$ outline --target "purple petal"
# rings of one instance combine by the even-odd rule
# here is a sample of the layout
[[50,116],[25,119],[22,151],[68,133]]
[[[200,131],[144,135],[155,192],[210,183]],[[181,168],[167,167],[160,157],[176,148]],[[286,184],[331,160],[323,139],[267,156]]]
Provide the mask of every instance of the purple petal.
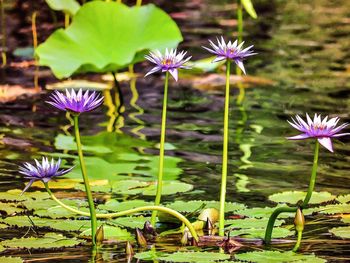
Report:
[[246,73],[243,62],[240,60],[235,60],[235,62],[237,65],[242,71],[246,76]]
[[178,81],[178,70],[176,69],[170,69],[169,72],[173,77],[175,80],[176,81]]
[[342,134],[337,134],[331,136],[333,137],[340,137],[350,135],[350,133],[340,133]]
[[310,138],[310,135],[309,135],[305,133],[303,134],[302,134],[290,137],[287,137],[288,140],[301,140],[305,139]]
[[31,188],[31,185],[37,180],[33,179],[32,180],[31,179],[27,185],[26,185],[24,189],[20,195],[23,195],[25,191],[26,192],[29,188],[30,186]]
[[324,138],[319,138],[317,139],[319,143],[331,152],[333,152],[333,147],[331,139],[328,137],[322,137]]

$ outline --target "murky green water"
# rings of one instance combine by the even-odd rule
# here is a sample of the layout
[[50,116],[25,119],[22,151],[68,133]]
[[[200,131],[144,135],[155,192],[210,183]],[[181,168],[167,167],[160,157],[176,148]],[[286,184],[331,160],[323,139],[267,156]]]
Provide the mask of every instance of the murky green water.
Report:
[[[350,43],[350,2],[345,0],[333,1],[255,1],[259,19],[254,21],[245,16],[245,39],[248,44],[254,44],[259,55],[246,62],[247,73],[260,79],[245,82],[246,97],[241,107],[235,104],[238,90],[234,89],[231,97],[229,163],[229,177],[227,193],[227,200],[243,203],[250,207],[272,205],[266,198],[270,194],[287,190],[307,190],[313,151],[311,141],[287,141],[284,137],[296,134],[286,121],[295,114],[316,113],[339,115],[343,121],[350,121],[349,111]],[[167,140],[173,147],[166,154],[182,159],[177,165],[179,180],[194,185],[194,191],[165,197],[163,201],[203,199],[218,200],[221,169],[223,99],[223,82],[210,90],[202,85],[194,89],[185,79],[177,84],[172,82],[169,97]],[[20,188],[24,185],[17,173],[17,165],[32,158],[39,157],[42,152],[55,152],[54,141],[56,136],[65,132],[57,126],[68,124],[65,116],[49,108],[44,102],[47,97],[46,92],[38,98],[2,105],[0,118],[1,148],[0,170],[1,176],[0,190]],[[157,150],[155,146],[159,140],[162,84],[156,77],[144,80],[141,76],[136,85],[137,90],[130,90],[128,82],[122,83],[126,104],[125,113],[114,123],[108,115],[108,106],[82,117],[82,134],[93,135],[108,129],[116,133],[116,149],[137,155],[157,155]],[[222,26],[235,17],[232,1],[179,1],[160,4],[178,20],[185,37],[183,48],[189,49],[196,59],[206,54],[200,47],[206,44],[207,39],[222,34],[229,36],[235,26]],[[350,177],[348,173],[350,151],[349,138],[345,137],[335,143],[335,154],[322,149],[316,190],[329,192],[336,195],[349,193]],[[304,239],[315,240],[302,247],[302,252],[313,252],[334,262],[347,262],[350,258],[350,244],[333,237],[326,230],[339,223],[335,220],[321,218],[321,223],[307,225]],[[89,248],[68,249],[63,252],[46,254],[42,262],[86,262],[89,257]],[[105,245],[101,252],[105,262],[125,262],[123,247]],[[4,83],[29,82],[30,77],[22,78],[12,69],[2,73]],[[149,142],[141,148],[138,140],[129,140],[126,145],[118,145],[118,138],[124,138],[124,134]],[[21,256],[31,262],[44,256],[39,253],[29,254],[23,252]],[[111,154],[101,154],[101,158],[112,163],[122,161]],[[4,231],[3,236],[22,236],[16,231]],[[156,246],[161,250],[169,250],[169,244],[160,243]],[[144,73],[144,65],[136,67],[136,71]],[[280,249],[289,249],[293,245],[282,245]],[[307,221],[312,222],[320,218],[310,217]],[[145,160],[135,160],[142,166]],[[152,180],[151,174],[144,179]],[[61,255],[68,256],[64,261]],[[106,147],[110,142],[104,140]]]

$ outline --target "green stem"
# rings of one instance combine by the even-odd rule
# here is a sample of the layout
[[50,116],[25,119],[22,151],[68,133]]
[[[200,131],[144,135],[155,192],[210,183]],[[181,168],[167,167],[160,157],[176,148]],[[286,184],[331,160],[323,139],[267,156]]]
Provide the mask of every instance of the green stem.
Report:
[[292,251],[295,252],[297,252],[299,249],[301,243],[302,237],[302,235],[303,231],[298,231],[297,236],[297,241]]
[[[163,179],[164,159],[164,149],[165,141],[166,125],[167,103],[168,91],[169,73],[167,70],[165,78],[164,90],[163,103],[162,115],[161,134],[160,146],[159,157],[159,167],[157,181],[157,187],[155,200],[155,204],[156,206],[160,204],[162,192]],[[154,226],[156,222],[157,211],[152,212],[151,220],[151,224]]]
[[280,214],[284,212],[296,212],[297,208],[298,207],[279,207],[272,213],[269,219],[265,233],[265,239],[264,239],[266,244],[270,244],[271,240],[272,233],[275,221],[279,215]]
[[4,0],[0,0],[0,4],[1,22],[1,26],[2,44],[2,49],[1,53],[2,61],[2,66],[5,66],[7,63],[6,46],[6,22],[4,4]]
[[136,5],[137,6],[141,6],[142,4],[142,0],[137,0]]
[[240,43],[242,42],[243,34],[243,8],[241,0],[237,0],[237,18],[238,34],[238,42]]
[[230,69],[231,61],[227,59],[226,68],[226,81],[225,98],[224,121],[224,127],[223,150],[222,173],[221,182],[220,199],[219,232],[219,236],[224,236],[225,210],[225,201],[226,193],[227,177],[228,155],[228,147],[229,125],[229,112],[230,90]]
[[[317,170],[318,165],[319,147],[319,143],[316,139],[316,143],[315,147],[313,164],[311,176],[308,191],[306,196],[301,206],[301,208],[305,208],[308,204],[311,198],[315,184],[316,180]],[[297,209],[297,207],[283,207],[281,208],[277,208],[270,217],[268,223],[265,234],[265,243],[268,244],[270,243],[273,229],[275,221],[280,213],[287,212],[295,212]]]
[[[166,207],[158,206],[142,206],[144,207],[140,207],[119,212],[115,213],[103,214],[96,214],[97,219],[98,218],[102,218],[107,219],[119,217],[145,211],[159,211],[170,214],[178,219],[186,225],[194,239],[198,241],[198,236],[194,228],[188,219],[181,214],[176,211]],[[47,183],[44,183],[47,191],[51,198],[64,208],[74,213],[84,216],[90,216],[90,213],[84,212],[67,205],[66,205],[62,202],[53,194],[49,188]]]
[[89,215],[91,219],[91,224],[92,242],[95,247],[96,242],[95,238],[97,229],[97,222],[95,208],[93,198],[90,187],[89,180],[88,178],[85,164],[83,154],[81,141],[79,129],[79,117],[78,115],[74,115],[74,128],[77,147],[81,169],[82,174],[84,182],[85,188],[86,193],[90,211]]
[[317,171],[318,165],[319,147],[319,143],[316,139],[316,143],[314,153],[314,157],[312,171],[309,186],[307,194],[303,202],[302,207],[303,208],[305,208],[309,202],[311,198],[314,188],[316,180]]

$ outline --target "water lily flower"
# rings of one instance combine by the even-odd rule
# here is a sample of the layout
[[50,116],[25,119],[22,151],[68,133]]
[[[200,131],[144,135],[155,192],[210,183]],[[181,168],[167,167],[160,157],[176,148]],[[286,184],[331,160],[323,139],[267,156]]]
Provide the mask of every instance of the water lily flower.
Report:
[[167,48],[164,55],[163,56],[159,50],[155,51],[155,53],[151,52],[147,55],[145,57],[146,59],[155,64],[157,65],[149,71],[145,76],[145,77],[158,71],[167,72],[167,71],[172,75],[176,82],[178,79],[178,70],[179,68],[186,69],[190,69],[190,67],[183,65],[191,59],[191,56],[190,56],[186,58],[185,57],[187,53],[188,52],[182,51],[178,53],[176,49],[171,49],[170,52]]
[[50,97],[51,101],[45,101],[58,109],[65,111],[67,111],[78,114],[85,112],[91,111],[95,109],[103,103],[103,97],[102,97],[94,91],[91,93],[87,90],[84,94],[81,88],[77,92],[73,89],[70,90],[66,89],[66,94],[62,93],[56,90]]
[[242,49],[244,42],[244,41],[238,45],[238,40],[234,41],[233,44],[230,40],[227,44],[222,36],[221,38],[221,42],[217,37],[217,44],[214,44],[210,39],[209,42],[212,48],[204,47],[203,45],[203,48],[217,56],[213,61],[214,62],[218,62],[224,60],[233,60],[236,64],[243,72],[245,75],[246,73],[244,66],[243,61],[246,57],[247,57],[258,54],[253,52],[251,49],[254,46],[252,45],[244,49]]
[[328,115],[322,121],[321,115],[315,114],[313,121],[306,113],[307,123],[298,115],[296,115],[295,120],[292,117],[292,122],[288,121],[288,123],[301,132],[302,134],[295,136],[286,138],[292,140],[300,140],[310,138],[316,138],[320,144],[333,153],[333,147],[332,143],[331,138],[335,138],[347,135],[350,135],[350,133],[338,133],[349,125],[348,122],[338,126],[337,125],[339,121],[339,117],[335,117],[328,120]]
[[36,181],[41,181],[45,183],[46,183],[51,180],[52,177],[60,176],[68,173],[75,167],[72,167],[68,169],[59,169],[61,164],[61,159],[58,159],[57,163],[52,157],[51,162],[46,157],[42,157],[42,161],[41,163],[37,160],[35,158],[35,165],[33,165],[27,162],[23,164],[24,165],[19,167],[19,173],[23,174],[26,177],[23,177],[30,180],[30,181],[26,186],[22,193],[22,194]]

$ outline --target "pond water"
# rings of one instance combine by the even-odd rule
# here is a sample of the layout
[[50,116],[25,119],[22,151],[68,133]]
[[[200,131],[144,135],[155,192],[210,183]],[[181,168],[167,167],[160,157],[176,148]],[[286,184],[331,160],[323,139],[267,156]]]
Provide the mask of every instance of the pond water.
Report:
[[[349,122],[350,89],[350,37],[350,2],[345,0],[331,1],[320,0],[300,1],[260,1],[254,1],[259,18],[253,21],[245,13],[244,32],[246,43],[253,44],[259,54],[245,64],[249,76],[244,78],[245,98],[241,105],[236,104],[239,89],[232,89],[230,117],[229,170],[227,201],[243,203],[248,207],[275,206],[267,197],[274,193],[292,190],[307,191],[313,156],[313,141],[287,141],[285,137],[297,134],[286,121],[296,114],[315,113],[339,115],[344,122]],[[210,73],[204,76],[185,76],[177,83],[171,81],[170,87],[167,130],[167,151],[169,167],[166,177],[193,185],[193,191],[166,196],[161,201],[170,203],[175,200],[218,200],[221,169],[224,75],[221,70],[221,75]],[[141,178],[151,182],[154,175],[154,157],[158,152],[163,82],[157,75],[143,80],[142,76],[150,65],[145,63],[134,67],[141,74],[132,90],[128,81],[121,83],[125,102],[125,110],[121,116],[114,118],[112,105],[107,103],[97,111],[83,115],[81,119],[82,134],[86,135],[99,159],[109,163],[108,169],[125,169],[112,172],[122,178]],[[23,189],[24,183],[17,171],[17,164],[39,157],[44,153],[65,153],[69,164],[74,161],[65,144],[71,130],[65,116],[51,108],[45,103],[47,91],[38,96],[1,104],[0,123],[1,138],[0,187],[1,192],[16,188]],[[198,0],[182,1],[157,1],[179,24],[185,39],[181,47],[189,50],[195,59],[203,58],[207,54],[200,48],[216,35],[231,35],[235,28],[235,5],[230,1]],[[313,253],[332,262],[350,262],[350,243],[334,236],[327,231],[331,228],[342,225],[340,220],[324,215],[308,216],[301,253]],[[316,191],[327,191],[334,195],[349,194],[350,177],[348,172],[350,156],[349,137],[344,137],[334,143],[335,153],[321,149]],[[87,262],[92,257],[88,246],[50,252],[12,251],[10,255],[19,256],[31,262]],[[1,84],[32,86],[33,69],[8,68],[1,70]],[[123,244],[104,244],[95,262],[126,262]],[[29,39],[31,34],[23,29],[28,22],[15,16],[14,10],[8,10],[13,22],[8,23],[13,45],[25,45],[26,41],[18,39],[18,30]],[[163,239],[156,244],[157,251],[175,251],[180,248],[177,239]],[[138,198],[152,202],[153,196],[118,194],[112,197],[121,200],[132,200]],[[1,234],[2,239],[23,236],[23,230],[5,230]],[[41,69],[40,74],[40,83],[49,83],[55,81],[47,69]],[[279,250],[291,250],[293,243],[274,246]],[[249,245],[238,252],[264,248],[261,246]],[[102,171],[95,169],[93,179],[103,179]],[[49,17],[40,30],[50,29]],[[203,250],[218,251],[217,247],[207,247]],[[99,80],[99,76],[89,75],[89,79]],[[63,196],[67,195],[64,191],[54,190]],[[133,258],[131,262],[144,262]]]

